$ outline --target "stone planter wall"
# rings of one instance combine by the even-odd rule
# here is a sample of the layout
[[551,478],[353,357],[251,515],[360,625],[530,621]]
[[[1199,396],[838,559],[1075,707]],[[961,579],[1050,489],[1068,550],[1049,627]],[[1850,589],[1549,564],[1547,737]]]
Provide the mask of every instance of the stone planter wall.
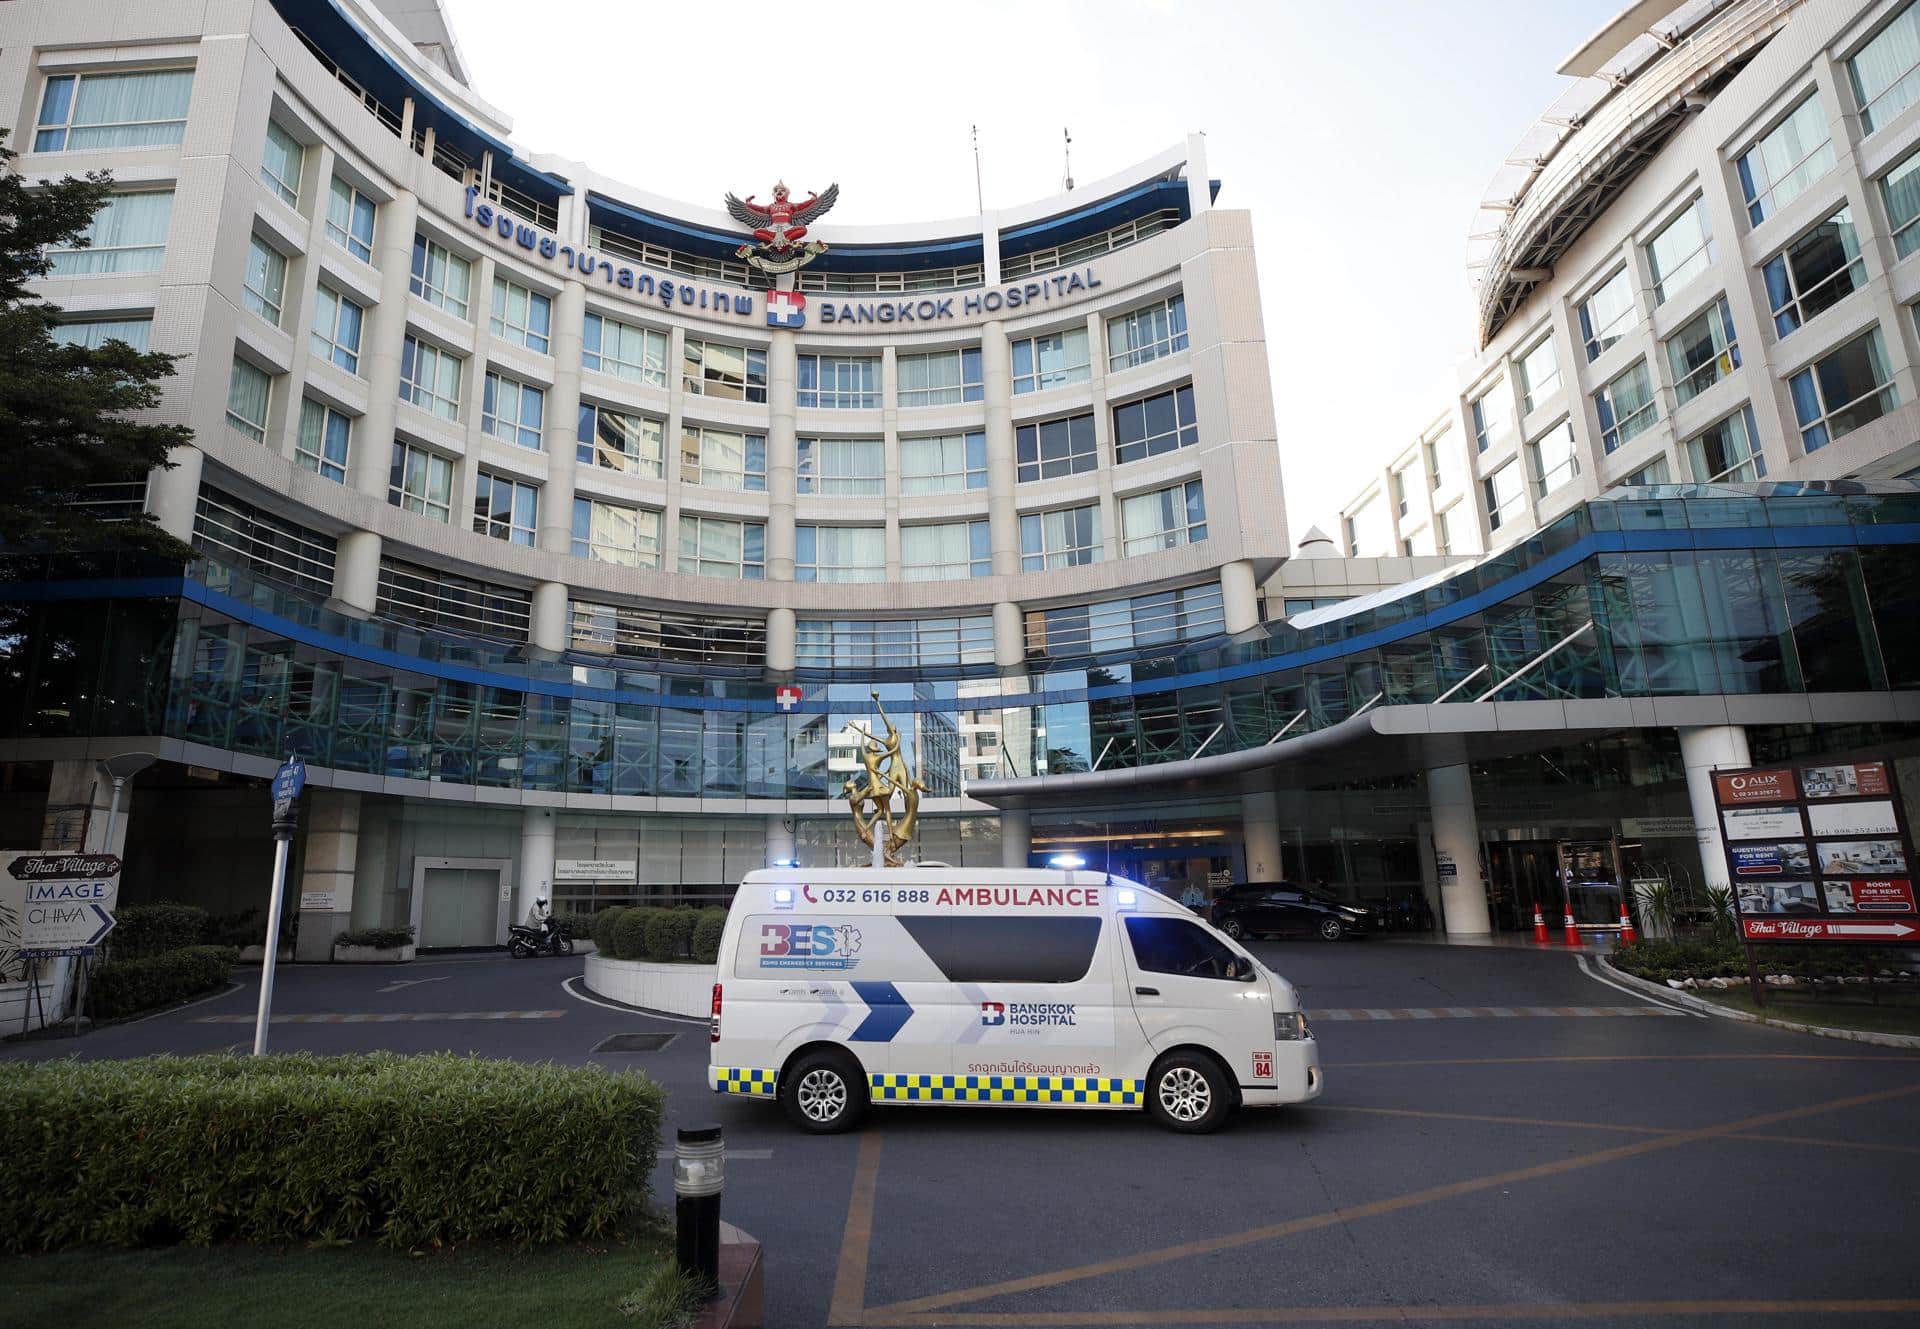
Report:
[[590,954],[585,961],[585,984],[590,991],[619,1002],[665,1013],[698,1018],[707,1016],[711,1009],[711,991],[717,975],[717,964],[665,964],[641,961],[621,961]]
[[416,947],[413,943],[391,948],[336,944],[331,951],[334,962],[347,963],[400,963],[412,961],[415,957]]

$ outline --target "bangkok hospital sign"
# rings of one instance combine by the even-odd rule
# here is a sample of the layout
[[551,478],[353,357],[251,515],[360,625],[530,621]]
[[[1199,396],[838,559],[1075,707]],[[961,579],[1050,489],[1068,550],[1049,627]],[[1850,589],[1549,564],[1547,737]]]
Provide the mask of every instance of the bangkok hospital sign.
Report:
[[1028,281],[971,292],[927,295],[895,300],[842,300],[819,294],[782,293],[779,302],[763,300],[764,293],[714,286],[649,272],[615,262],[614,258],[560,242],[554,235],[526,223],[479,197],[479,188],[469,186],[465,198],[465,217],[501,247],[511,246],[570,273],[575,279],[612,289],[635,301],[717,318],[751,321],[762,311],[766,326],[791,329],[864,329],[874,325],[952,325],[986,321],[1031,308],[1080,300],[1103,287],[1093,267],[1051,273]]

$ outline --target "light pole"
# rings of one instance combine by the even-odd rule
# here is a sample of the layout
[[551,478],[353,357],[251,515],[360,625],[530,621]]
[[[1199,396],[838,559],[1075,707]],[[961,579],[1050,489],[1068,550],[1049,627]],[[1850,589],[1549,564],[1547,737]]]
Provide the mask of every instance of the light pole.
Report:
[[109,812],[100,846],[101,852],[111,852],[114,829],[124,787],[128,780],[159,760],[155,754],[144,752],[128,752],[107,758],[97,763],[97,770],[112,781],[112,793]]

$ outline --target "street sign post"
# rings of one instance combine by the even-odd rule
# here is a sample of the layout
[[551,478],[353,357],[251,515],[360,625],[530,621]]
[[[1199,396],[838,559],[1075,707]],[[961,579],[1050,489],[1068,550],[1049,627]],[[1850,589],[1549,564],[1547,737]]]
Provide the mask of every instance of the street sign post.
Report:
[[272,782],[273,811],[272,824],[275,841],[275,859],[269,902],[261,988],[256,1023],[254,1056],[266,1054],[285,883],[291,840],[297,826],[297,802],[306,778],[304,763],[297,754],[291,754],[278,770]]

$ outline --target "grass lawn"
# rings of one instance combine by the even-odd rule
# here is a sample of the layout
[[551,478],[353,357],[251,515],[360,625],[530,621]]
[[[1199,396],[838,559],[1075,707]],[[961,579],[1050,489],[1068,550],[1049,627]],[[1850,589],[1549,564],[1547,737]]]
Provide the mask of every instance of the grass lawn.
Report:
[[[117,1327],[132,1329],[200,1329],[224,1325],[272,1325],[276,1329],[382,1329],[386,1326],[425,1329],[527,1324],[546,1329],[592,1326],[650,1329],[681,1322],[675,1298],[684,1294],[677,1281],[669,1241],[653,1238],[603,1247],[569,1246],[522,1252],[488,1246],[414,1256],[366,1245],[320,1250],[232,1246],[210,1249],[94,1250],[0,1258],[0,1323]],[[640,1294],[635,1314],[622,1314],[618,1305],[630,1294]]]
[[1749,993],[1742,989],[1694,989],[1692,994],[1740,1011],[1776,1019],[1830,1028],[1881,1033],[1920,1035],[1920,1004],[1909,1000],[1896,1004],[1891,1001],[1878,1005],[1848,1003],[1769,993],[1766,1006],[1757,1010]]

